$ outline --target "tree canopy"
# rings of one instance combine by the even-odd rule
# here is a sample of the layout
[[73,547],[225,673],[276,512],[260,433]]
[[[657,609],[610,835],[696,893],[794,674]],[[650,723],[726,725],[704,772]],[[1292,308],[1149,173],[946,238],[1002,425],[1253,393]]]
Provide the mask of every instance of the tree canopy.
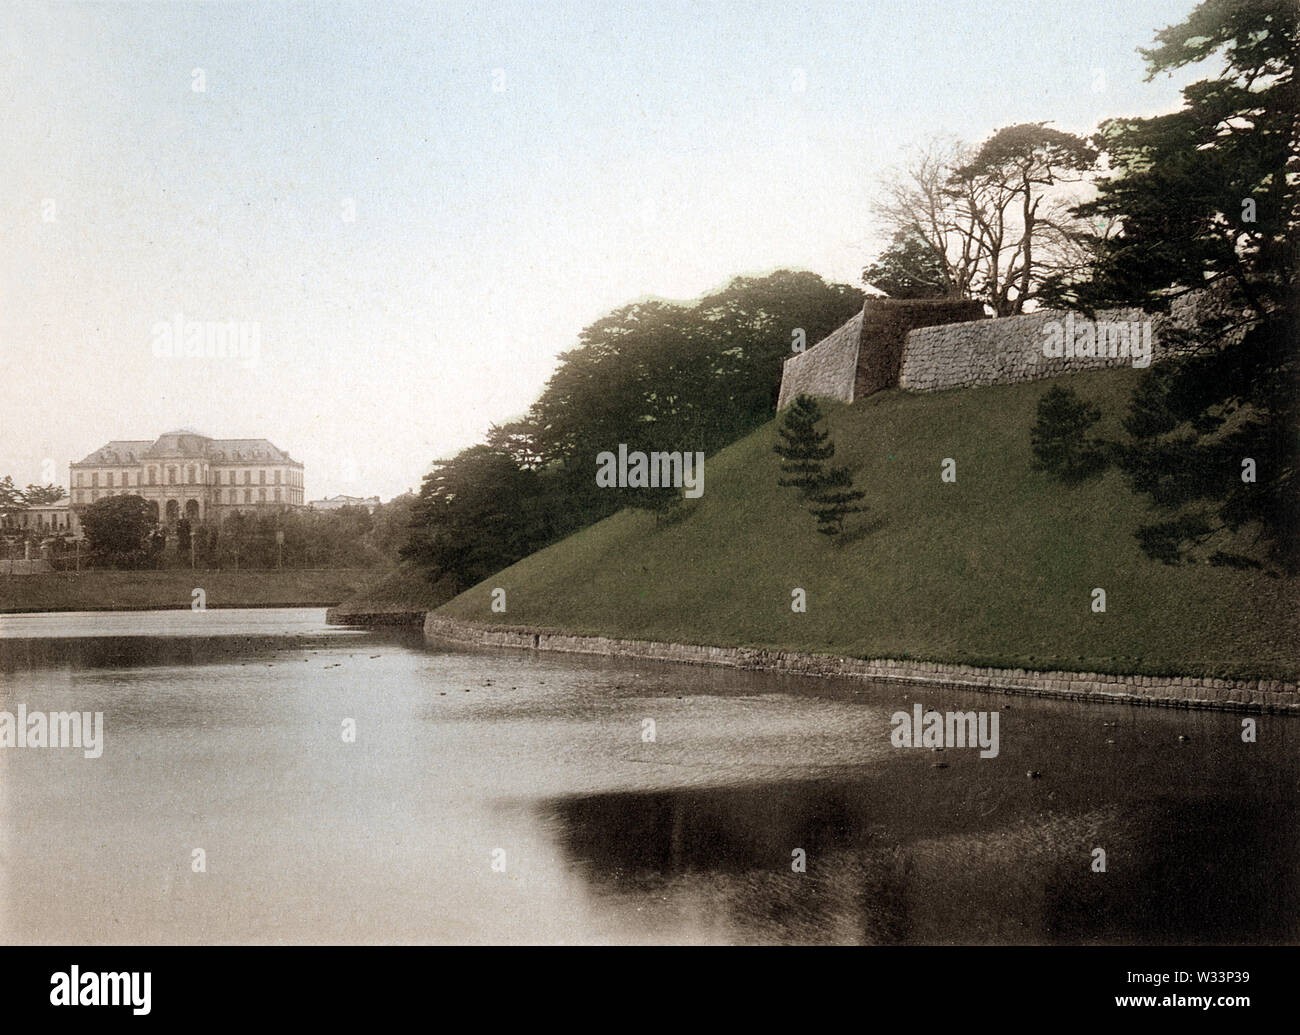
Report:
[[736,277],[724,287],[688,305],[649,299],[620,307],[584,328],[575,347],[560,356],[557,369],[523,419],[491,429],[484,442],[433,464],[413,507],[411,535],[402,556],[425,567],[434,581],[449,577],[463,588],[558,539],[629,505],[659,512],[678,502],[681,491],[670,488],[601,488],[595,483],[596,456],[625,444],[630,451],[713,453],[767,421],[775,411],[783,363],[797,341],[812,346],[860,310],[864,294],[856,287],[828,283],[813,273],[780,271],[761,277]]
[[1098,184],[1097,197],[1077,208],[1079,217],[1113,219],[1116,232],[1095,238],[1096,267],[1061,292],[1084,310],[1113,305],[1139,305],[1153,312],[1168,309],[1174,299],[1210,288],[1210,300],[1184,335],[1170,329],[1161,345],[1183,355],[1148,371],[1130,403],[1121,463],[1135,490],[1148,496],[1163,515],[1136,532],[1147,554],[1170,563],[1194,560],[1300,569],[1300,481],[1296,477],[1298,399],[1296,266],[1300,212],[1300,154],[1296,114],[1300,107],[1294,62],[1300,49],[1300,7],[1290,0],[1205,0],[1182,22],[1158,32],[1155,46],[1143,51],[1149,76],[1216,57],[1225,63],[1217,76],[1185,87],[1183,108],[1164,116],[1109,120],[1096,135],[1113,172]]

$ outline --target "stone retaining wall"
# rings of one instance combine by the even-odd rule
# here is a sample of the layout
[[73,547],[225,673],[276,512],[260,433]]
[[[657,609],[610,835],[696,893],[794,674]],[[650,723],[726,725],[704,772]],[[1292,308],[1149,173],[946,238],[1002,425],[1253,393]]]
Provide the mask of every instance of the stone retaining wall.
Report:
[[[898,386],[915,392],[1032,381],[1077,371],[1136,365],[1148,366],[1160,357],[1158,326],[1141,308],[1097,312],[1095,322],[1075,314],[1048,310],[1025,315],[914,330],[907,335]],[[1109,355],[1104,333],[1096,329],[1108,325],[1122,330],[1124,352],[1129,352],[1129,333],[1135,329],[1146,338],[1149,333],[1151,345],[1147,362],[1135,364],[1130,355]],[[1085,327],[1092,331],[1088,351],[1101,354],[1049,357],[1043,354],[1049,323],[1064,336],[1069,331],[1084,345]]]
[[942,299],[906,300],[866,298],[862,315],[861,340],[854,386],[853,399],[862,399],[878,391],[898,386],[905,349],[911,335],[916,329],[944,326],[966,326],[973,322],[984,323],[983,305],[975,301]]
[[973,666],[884,659],[869,660],[749,648],[730,648],[574,635],[538,629],[480,624],[449,619],[430,612],[424,620],[425,639],[486,647],[502,647],[617,656],[819,676],[847,677],[970,691],[1048,697],[1109,703],[1250,712],[1300,713],[1300,692],[1296,683],[1267,680],[1232,681],[1194,677],[1127,676],[1077,672],[982,668]]
[[356,611],[341,606],[329,608],[326,612],[326,624],[348,626],[419,626],[423,624],[426,614],[424,610],[396,610]]
[[[1049,310],[1018,316],[982,319],[982,307],[973,301],[867,299],[860,313],[805,353],[785,361],[778,410],[802,393],[852,402],[882,389],[900,387],[918,392],[1033,381],[1076,371],[1133,365],[1130,332],[1138,326],[1144,346],[1150,332],[1150,362],[1157,362],[1178,347],[1176,331],[1190,329],[1211,316],[1243,315],[1224,288],[1214,288],[1190,293],[1172,302],[1169,315],[1153,315],[1135,307],[1099,312],[1091,320],[1080,314]],[[1044,353],[1048,324],[1053,322],[1086,352],[1052,358]],[[1125,354],[1113,354],[1104,333],[1098,335],[1098,325],[1111,325],[1117,353],[1122,340]],[[1228,340],[1240,340],[1240,328]],[[1140,356],[1138,365],[1150,365]],[[1090,338],[1084,325],[1093,327]]]
[[783,369],[778,408],[783,408],[799,394],[806,394],[849,402],[853,401],[863,316],[859,313],[811,348],[786,360]]
[[880,390],[897,386],[907,333],[915,328],[946,324],[957,324],[983,318],[983,308],[979,303],[967,300],[934,299],[906,300],[867,297],[861,312],[802,354],[791,357],[784,364],[778,409],[783,408],[800,393],[852,402]]

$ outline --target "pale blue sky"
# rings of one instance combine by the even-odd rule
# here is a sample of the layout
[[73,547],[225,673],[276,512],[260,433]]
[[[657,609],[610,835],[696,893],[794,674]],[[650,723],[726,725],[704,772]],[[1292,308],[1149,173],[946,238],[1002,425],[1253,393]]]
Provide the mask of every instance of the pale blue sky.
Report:
[[[305,462],[308,498],[340,492],[389,495],[417,485],[430,460],[474,442],[489,425],[522,413],[583,325],[640,295],[692,298],[736,275],[792,266],[853,283],[872,250],[871,183],[907,146],[939,132],[977,141],[1004,124],[1045,120],[1084,133],[1105,116],[1169,111],[1190,74],[1145,84],[1137,48],[1193,8],[1192,0],[858,3],[347,4],[7,4],[0,12],[0,228],[0,473],[35,482],[47,457],[60,470],[111,438],[150,438],[181,424],[221,437],[266,436]],[[186,319],[258,322],[262,349],[255,369],[210,358],[156,358],[151,328],[182,311]],[[193,70],[203,69],[205,92],[193,90]]]

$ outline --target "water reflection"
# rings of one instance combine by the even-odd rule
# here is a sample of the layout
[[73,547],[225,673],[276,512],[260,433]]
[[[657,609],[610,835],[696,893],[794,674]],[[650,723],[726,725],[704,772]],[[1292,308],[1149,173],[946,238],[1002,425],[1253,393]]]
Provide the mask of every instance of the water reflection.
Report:
[[[103,710],[105,754],[90,762],[75,752],[0,750],[0,940],[26,942],[640,942],[803,943],[1300,942],[1297,721],[1283,716],[1261,717],[1259,743],[1243,743],[1238,716],[936,693],[920,696],[937,706],[1001,711],[1001,750],[997,758],[891,747],[889,716],[918,695],[906,688],[589,657],[426,648],[417,631],[331,629],[318,611],[8,616],[0,620],[0,708]],[[206,849],[209,871],[191,872],[192,848]],[[640,737],[646,716],[658,722],[653,744]],[[1106,873],[1091,870],[1096,847],[1106,850]],[[354,743],[339,736],[347,719],[356,722]],[[805,853],[806,873],[792,870],[794,851]],[[509,861],[500,873],[490,866],[498,848]]]
[[[546,806],[574,865],[607,896],[668,901],[668,912],[712,911],[711,920],[735,931],[739,942],[961,943],[1291,943],[1300,938],[1297,880],[1300,868],[1296,809],[1292,803],[1245,798],[1185,802],[1167,799],[1079,815],[1046,812],[975,832],[941,801],[916,795],[901,803],[870,781],[811,781],[711,790],[593,795],[561,799]],[[1107,871],[1094,873],[1092,849],[1105,846]],[[795,852],[803,849],[807,873],[795,872]]]

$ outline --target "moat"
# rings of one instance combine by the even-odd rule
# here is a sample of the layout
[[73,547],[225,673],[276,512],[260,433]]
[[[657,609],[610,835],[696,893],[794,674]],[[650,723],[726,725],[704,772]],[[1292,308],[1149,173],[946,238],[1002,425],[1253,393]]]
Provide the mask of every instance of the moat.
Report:
[[[1300,939],[1300,722],[1290,716],[1258,715],[1255,743],[1243,739],[1243,716],[920,691],[903,687],[594,657],[429,648],[417,632],[329,628],[322,608],[0,616],[0,712],[103,712],[102,755],[65,748],[0,748],[0,940],[9,943],[447,943],[1293,943]],[[998,713],[998,753],[892,745],[892,715],[926,709]]]

